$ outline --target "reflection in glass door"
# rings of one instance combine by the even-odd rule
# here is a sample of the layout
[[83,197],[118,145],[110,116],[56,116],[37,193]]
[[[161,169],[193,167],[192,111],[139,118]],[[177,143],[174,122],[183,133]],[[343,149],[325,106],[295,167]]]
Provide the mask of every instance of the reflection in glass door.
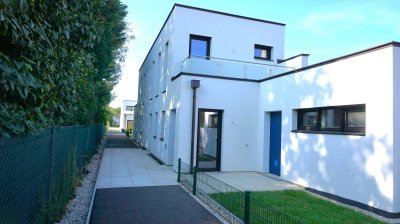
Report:
[[198,118],[197,144],[197,167],[202,170],[211,171],[220,171],[221,144],[222,110],[203,109],[199,109]]

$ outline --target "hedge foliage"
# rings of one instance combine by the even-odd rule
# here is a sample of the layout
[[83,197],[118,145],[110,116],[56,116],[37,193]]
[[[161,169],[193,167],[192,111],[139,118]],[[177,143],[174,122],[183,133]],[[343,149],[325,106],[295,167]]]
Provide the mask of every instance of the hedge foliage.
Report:
[[0,0],[0,136],[6,136],[32,134],[36,133],[38,129],[52,125],[63,125],[101,123],[105,122],[107,115],[107,106],[112,99],[111,91],[118,81],[121,72],[120,65],[123,61],[126,49],[124,44],[130,37],[127,31],[127,25],[124,19],[127,13],[126,6],[117,0]]

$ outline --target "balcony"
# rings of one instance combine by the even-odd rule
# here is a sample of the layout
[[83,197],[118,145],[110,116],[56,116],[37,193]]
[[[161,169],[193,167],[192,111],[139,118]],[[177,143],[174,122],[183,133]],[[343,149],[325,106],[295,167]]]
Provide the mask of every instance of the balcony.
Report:
[[241,79],[255,80],[259,80],[263,79],[284,73],[296,69],[293,67],[289,67],[277,65],[258,63],[227,59],[208,57],[207,58],[194,56],[190,56],[181,62],[179,72],[213,76]]

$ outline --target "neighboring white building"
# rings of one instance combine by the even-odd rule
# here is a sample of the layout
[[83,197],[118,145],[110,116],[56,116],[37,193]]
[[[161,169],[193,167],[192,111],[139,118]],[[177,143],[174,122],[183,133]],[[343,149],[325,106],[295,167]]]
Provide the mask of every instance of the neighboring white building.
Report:
[[[307,64],[307,53],[284,59],[284,24],[239,16],[176,4],[171,11],[139,71],[139,98],[135,110],[135,120],[134,139],[167,165],[176,165],[177,159],[182,158],[183,162],[190,163],[204,170],[217,171],[257,171],[275,174],[288,181],[293,182],[318,192],[386,216],[400,216],[400,138],[395,138],[400,132],[400,43],[393,42],[312,65]],[[195,100],[194,122],[192,122],[192,107]]]
[[122,102],[120,118],[120,122],[119,122],[121,130],[122,129],[126,129],[133,128],[134,112],[134,107],[137,102],[138,101],[130,100],[123,100]]

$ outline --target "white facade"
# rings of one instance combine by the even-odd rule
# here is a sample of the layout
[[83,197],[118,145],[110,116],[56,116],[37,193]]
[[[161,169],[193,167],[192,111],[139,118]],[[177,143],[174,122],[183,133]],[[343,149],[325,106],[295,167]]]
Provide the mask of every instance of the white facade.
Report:
[[[324,62],[307,66],[307,55],[303,54],[283,61],[284,57],[284,24],[248,18],[180,5],[175,5],[156,39],[139,72],[139,99],[135,111],[135,122],[134,139],[167,165],[176,165],[178,158],[189,165],[191,156],[192,107],[193,93],[191,80],[200,80],[200,86],[196,91],[195,126],[193,164],[196,165],[198,149],[208,153],[204,156],[219,157],[218,171],[251,171],[270,172],[271,139],[270,118],[272,113],[279,111],[281,115],[280,150],[280,159],[278,166],[281,178],[303,186],[332,194],[391,213],[400,213],[400,155],[398,151],[400,140],[394,137],[399,135],[400,129],[400,89],[400,45],[397,41]],[[305,108],[339,107],[348,105],[365,105],[365,130],[361,133],[347,133],[300,131],[298,125],[298,113]],[[190,35],[210,37],[210,49],[208,58],[189,57]],[[200,122],[200,114],[200,110],[220,111],[223,120],[217,121],[222,135],[209,137],[216,127],[206,127],[211,120],[204,121],[205,126],[196,127]],[[255,59],[255,45],[272,46],[272,60]],[[220,141],[220,156],[207,147],[217,144],[204,142],[203,138]]]
[[127,129],[128,127],[128,122],[132,122],[134,119],[134,106],[136,105],[137,101],[131,100],[123,100],[122,102],[120,118],[120,128],[123,129]]

